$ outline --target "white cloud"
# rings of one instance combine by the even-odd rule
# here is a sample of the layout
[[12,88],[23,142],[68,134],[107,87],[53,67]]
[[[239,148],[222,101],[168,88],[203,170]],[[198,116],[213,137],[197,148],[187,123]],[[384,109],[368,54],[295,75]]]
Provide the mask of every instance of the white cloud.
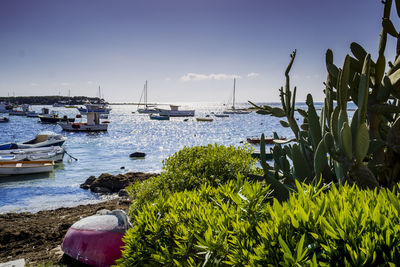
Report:
[[89,85],[93,84],[93,81],[87,81],[88,86]]
[[71,84],[67,82],[64,82],[59,85],[64,86],[68,86]]
[[165,81],[171,81],[171,78],[167,77],[166,79],[165,77]]
[[247,77],[252,78],[254,78],[260,75],[261,74],[257,73],[252,72],[248,74],[247,73]]
[[224,73],[216,74],[208,74],[210,75],[204,74],[192,73],[188,73],[186,74],[179,79],[182,81],[192,81],[211,80],[226,80],[236,78],[241,78],[241,76],[233,74],[222,74]]
[[30,86],[38,86],[38,84],[34,82],[30,83]]

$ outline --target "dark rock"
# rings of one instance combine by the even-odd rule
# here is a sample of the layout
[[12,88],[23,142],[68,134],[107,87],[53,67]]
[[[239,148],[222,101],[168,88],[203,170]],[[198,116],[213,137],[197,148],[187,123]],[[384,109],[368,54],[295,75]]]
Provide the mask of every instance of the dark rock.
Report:
[[119,168],[121,169],[125,169],[125,167],[123,166],[121,167]]
[[81,188],[88,190],[89,189],[91,184],[96,180],[96,177],[94,176],[90,176],[84,183],[80,185],[80,189]]
[[121,197],[127,197],[128,195],[127,191],[125,189],[121,189],[118,193],[118,196]]
[[113,175],[106,173],[101,174],[99,177],[90,176],[80,187],[84,189],[89,189],[94,192],[99,193],[105,194],[110,193],[114,193],[118,192],[126,187],[130,184],[132,184],[138,181],[142,181],[154,176],[158,176],[158,174],[147,173],[137,172],[129,172],[124,174]]
[[131,154],[130,153],[130,157],[144,157],[147,155],[143,152],[135,152]]
[[92,189],[91,187],[91,190],[95,193],[105,194],[109,194],[113,192],[108,188],[104,187],[95,187]]

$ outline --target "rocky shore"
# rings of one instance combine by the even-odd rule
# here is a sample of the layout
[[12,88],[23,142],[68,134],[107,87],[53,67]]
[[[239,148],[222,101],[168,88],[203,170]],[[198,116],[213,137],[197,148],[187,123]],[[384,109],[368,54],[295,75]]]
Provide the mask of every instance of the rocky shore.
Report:
[[[60,264],[64,266],[77,266],[77,262],[68,262],[69,259],[62,258],[63,254],[60,248],[63,239],[69,227],[75,222],[82,218],[96,214],[96,212],[102,209],[106,209],[110,210],[121,209],[127,212],[129,208],[130,201],[125,197],[116,197],[118,198],[96,204],[82,205],[76,207],[42,211],[35,213],[14,213],[0,214],[0,263],[21,259],[25,259],[25,263],[34,266],[43,263],[54,265]],[[124,188],[131,183],[145,180],[158,174],[134,173],[129,173],[116,175],[112,175],[105,173],[96,178],[93,176],[89,177],[81,187],[102,194],[109,194],[119,192],[120,195],[124,195]]]

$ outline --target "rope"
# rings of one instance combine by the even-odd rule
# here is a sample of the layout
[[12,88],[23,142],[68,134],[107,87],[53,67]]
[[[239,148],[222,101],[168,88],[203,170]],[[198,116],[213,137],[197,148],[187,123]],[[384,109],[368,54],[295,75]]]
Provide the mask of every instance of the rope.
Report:
[[78,161],[78,159],[69,154],[63,147],[64,152],[68,155],[68,156],[76,161]]

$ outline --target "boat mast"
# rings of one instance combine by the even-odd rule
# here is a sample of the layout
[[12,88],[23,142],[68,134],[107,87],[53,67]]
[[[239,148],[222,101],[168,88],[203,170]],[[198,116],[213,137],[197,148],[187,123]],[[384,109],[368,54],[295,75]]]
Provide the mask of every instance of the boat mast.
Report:
[[236,79],[234,77],[234,81],[233,94],[233,99],[232,108],[234,111],[235,107],[235,83]]
[[146,79],[145,86],[145,94],[144,99],[146,109],[148,107],[147,102],[147,81]]

